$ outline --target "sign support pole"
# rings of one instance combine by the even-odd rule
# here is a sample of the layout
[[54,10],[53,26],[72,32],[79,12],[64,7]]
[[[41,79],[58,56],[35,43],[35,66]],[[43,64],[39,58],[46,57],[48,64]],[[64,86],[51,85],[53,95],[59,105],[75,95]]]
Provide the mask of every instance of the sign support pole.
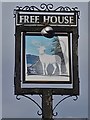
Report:
[[45,119],[45,118],[52,119],[53,115],[52,111],[53,113],[52,108],[52,93],[51,95],[49,90],[47,94],[47,92],[43,93],[42,98],[42,118]]

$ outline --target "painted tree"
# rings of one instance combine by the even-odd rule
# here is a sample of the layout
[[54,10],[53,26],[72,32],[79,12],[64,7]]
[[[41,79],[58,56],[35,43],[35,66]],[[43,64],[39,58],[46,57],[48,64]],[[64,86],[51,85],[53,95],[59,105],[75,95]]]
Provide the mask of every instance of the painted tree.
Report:
[[52,54],[53,54],[57,55],[61,57],[61,73],[64,73],[62,74],[66,73],[66,68],[64,56],[62,50],[61,45],[59,41],[59,38],[58,37],[54,37],[52,45],[52,49],[51,50]]

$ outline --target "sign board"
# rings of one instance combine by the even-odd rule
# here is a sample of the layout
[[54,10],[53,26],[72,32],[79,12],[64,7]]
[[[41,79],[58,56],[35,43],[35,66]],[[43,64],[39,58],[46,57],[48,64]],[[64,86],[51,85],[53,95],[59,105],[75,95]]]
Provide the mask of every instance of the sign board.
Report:
[[[59,94],[68,95],[66,94],[74,95],[78,95],[79,93],[79,87],[78,66],[78,56],[77,52],[78,48],[78,27],[79,11],[75,8],[63,7],[59,7],[55,9],[53,9],[53,5],[51,4],[45,5],[47,4],[41,4],[40,8],[39,8],[35,6],[26,6],[22,8],[22,7],[17,6],[15,10],[14,9],[15,21],[15,80],[14,78],[15,86],[15,94],[43,94],[43,91],[48,90],[53,91],[50,93],[55,94]],[[53,87],[44,87],[47,86],[52,84],[55,85],[60,85],[73,86],[71,87]],[[33,84],[37,86],[37,87],[33,87],[32,88]],[[42,85],[43,87],[38,87],[38,86],[38,85]]]
[[41,27],[42,23],[47,23],[52,26],[52,25],[56,26],[54,25],[62,26],[60,25],[66,26],[70,25],[75,26],[77,25],[76,20],[77,22],[76,17],[76,15],[75,14],[71,12],[71,14],[69,11],[69,15],[67,12],[55,13],[57,12],[50,13],[52,12],[49,13],[45,12],[41,12],[41,14],[37,12],[33,13],[34,12],[19,12],[17,16],[17,21],[16,19],[17,25],[24,24],[32,24],[34,26],[36,25],[34,24],[39,25],[40,25]]

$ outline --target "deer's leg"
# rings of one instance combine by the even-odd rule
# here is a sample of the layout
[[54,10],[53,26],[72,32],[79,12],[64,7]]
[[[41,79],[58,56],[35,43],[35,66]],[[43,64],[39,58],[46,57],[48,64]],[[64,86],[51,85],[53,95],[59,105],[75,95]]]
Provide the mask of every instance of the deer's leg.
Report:
[[47,76],[48,74],[47,69],[48,65],[47,63],[45,66],[45,72]]
[[54,69],[52,73],[52,75],[55,73],[56,69],[57,68],[55,62],[53,65]]
[[61,66],[62,65],[58,64],[59,70],[59,75],[61,75]]
[[43,75],[45,75],[44,63],[42,63],[42,65]]

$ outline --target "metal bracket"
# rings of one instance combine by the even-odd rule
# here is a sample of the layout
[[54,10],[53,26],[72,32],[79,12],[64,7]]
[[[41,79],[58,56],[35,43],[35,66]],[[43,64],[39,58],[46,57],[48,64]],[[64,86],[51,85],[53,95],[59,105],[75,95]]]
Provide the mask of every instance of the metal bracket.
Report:
[[[56,104],[52,110],[52,116],[57,116],[58,114],[58,112],[53,113],[55,112],[54,111],[58,106],[58,105],[68,98],[72,97],[76,97],[72,99],[75,101],[78,99],[78,96],[69,96],[71,95],[67,96],[63,98]],[[37,113],[40,117],[42,115],[42,111],[43,111],[42,107],[33,99],[30,97],[26,95],[21,95],[21,96],[25,97],[32,101],[32,102],[38,106],[41,111],[41,114],[40,111],[37,111]],[[16,98],[18,100],[22,99],[19,97],[20,95],[17,95]],[[39,94],[40,98],[42,98],[41,94],[40,96]],[[53,100],[52,98],[52,100],[51,103]]]
[[[40,111],[37,111],[37,113],[40,117],[42,114],[42,109],[40,105],[33,99],[30,97],[26,95],[20,95],[30,100],[35,104],[38,106],[41,111],[41,114]],[[21,96],[19,95],[17,95],[16,98],[18,100],[22,99],[21,98],[17,96]]]
[[60,103],[61,103],[68,98],[72,97],[76,97],[72,100],[76,101],[78,98],[78,96],[74,96],[68,95],[70,96],[67,96],[61,99],[55,106],[52,111],[53,111],[53,116],[57,116],[58,114],[58,112],[54,113],[54,111]]

